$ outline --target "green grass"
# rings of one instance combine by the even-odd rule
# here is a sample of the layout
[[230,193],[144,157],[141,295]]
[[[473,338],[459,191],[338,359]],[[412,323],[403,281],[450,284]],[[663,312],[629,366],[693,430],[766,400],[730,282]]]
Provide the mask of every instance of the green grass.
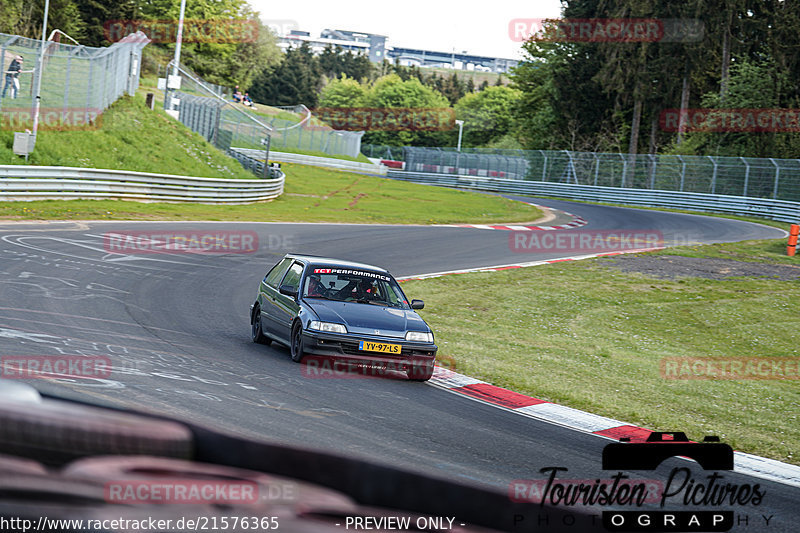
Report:
[[130,220],[142,219],[183,220],[224,220],[411,224],[521,222],[532,221],[541,217],[541,211],[527,204],[493,196],[415,184],[302,165],[282,164],[287,177],[284,195],[271,202],[240,206],[221,206],[86,200],[18,202],[0,202],[0,219],[69,219],[76,220],[99,219]]
[[[526,394],[656,430],[686,432],[693,440],[715,434],[738,449],[800,465],[796,444],[800,441],[800,389],[797,381],[664,380],[658,367],[663,357],[773,357],[800,356],[800,282],[742,278],[721,281],[691,278],[669,281],[620,272],[603,266],[605,259],[566,263],[492,273],[476,273],[403,283],[409,297],[426,299],[425,318],[435,331],[441,355],[454,357],[457,371]],[[665,253],[787,263],[780,253],[783,241],[764,241],[670,250]]]
[[[216,149],[198,134],[192,132],[168,116],[161,110],[150,111],[144,104],[143,97],[122,97],[103,114],[96,128],[74,131],[43,131],[38,134],[36,147],[27,164],[124,170],[205,177],[252,179],[253,175],[247,171],[236,161]],[[12,153],[13,132],[0,130],[0,164],[26,164],[25,159]]]

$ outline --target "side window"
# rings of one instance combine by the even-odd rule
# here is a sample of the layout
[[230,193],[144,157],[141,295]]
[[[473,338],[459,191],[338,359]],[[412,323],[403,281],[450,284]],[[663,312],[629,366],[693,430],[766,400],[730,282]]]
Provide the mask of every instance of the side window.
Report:
[[286,258],[272,268],[265,277],[264,281],[271,287],[276,288],[278,283],[283,277],[292,261],[290,258]]
[[281,285],[288,285],[297,290],[299,286],[300,279],[303,271],[303,264],[295,262],[291,267],[282,281]]

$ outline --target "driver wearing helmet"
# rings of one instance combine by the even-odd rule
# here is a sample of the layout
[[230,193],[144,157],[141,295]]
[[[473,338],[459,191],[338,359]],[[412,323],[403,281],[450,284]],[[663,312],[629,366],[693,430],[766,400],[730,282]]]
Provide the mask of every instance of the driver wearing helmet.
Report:
[[362,279],[358,284],[356,288],[356,292],[358,299],[365,299],[370,300],[375,299],[375,294],[376,290],[372,280],[368,279]]
[[309,277],[307,287],[307,297],[320,297],[325,296],[326,290],[318,275],[313,275]]

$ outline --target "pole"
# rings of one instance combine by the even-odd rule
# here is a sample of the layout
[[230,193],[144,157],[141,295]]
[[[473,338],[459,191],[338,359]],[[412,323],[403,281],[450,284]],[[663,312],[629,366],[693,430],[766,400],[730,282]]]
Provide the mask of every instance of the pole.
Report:
[[462,120],[457,120],[455,121],[459,128],[459,133],[457,145],[457,151],[456,166],[455,173],[458,175],[460,166],[460,154],[461,148],[462,136],[464,121]]
[[[186,0],[181,0],[180,9],[178,30],[176,38],[176,45],[173,63],[173,69],[172,76],[179,76],[179,69],[182,40],[182,34],[183,30]],[[172,96],[172,90],[168,88],[169,109],[173,111],[175,107],[172,101],[171,94]]]
[[46,41],[46,37],[47,23],[49,11],[49,0],[45,0],[45,5],[42,32],[42,40],[39,58],[39,64],[37,68],[35,95],[35,104],[33,122],[33,130],[34,144],[36,141],[36,137],[38,129],[39,117],[41,98],[41,85],[43,74],[43,66]]

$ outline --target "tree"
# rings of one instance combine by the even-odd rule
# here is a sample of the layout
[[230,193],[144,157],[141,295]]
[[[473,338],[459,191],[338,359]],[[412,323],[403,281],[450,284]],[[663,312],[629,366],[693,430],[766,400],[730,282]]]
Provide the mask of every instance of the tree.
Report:
[[[15,34],[34,39],[41,39],[41,35],[45,4],[44,0],[1,0],[0,5],[0,30],[4,33]],[[51,0],[49,8],[48,21],[48,29],[58,28],[80,42],[85,39],[87,26],[82,17],[75,0]]]
[[256,101],[270,105],[289,105],[304,104],[309,107],[316,107],[321,86],[322,78],[317,59],[313,54],[308,44],[304,42],[300,47],[288,49],[282,60],[277,66],[263,70],[254,80],[250,88],[251,97]]
[[383,144],[397,146],[440,146],[452,138],[452,132],[454,125],[452,111],[446,98],[436,91],[421,83],[415,76],[404,81],[396,73],[377,79],[364,98],[364,106],[370,108],[393,109],[407,112],[414,109],[420,109],[426,117],[431,119],[435,131],[424,131],[422,127],[413,124],[399,131],[377,129],[366,133],[362,142],[369,144]]
[[367,56],[361,53],[355,54],[351,51],[345,51],[339,46],[328,45],[319,56],[319,63],[321,72],[329,78],[336,78],[341,75],[344,74],[351,78],[358,80],[366,80],[371,78],[373,70],[372,64]]
[[510,133],[514,126],[517,109],[522,93],[518,89],[503,86],[499,87],[490,87],[483,91],[476,93],[470,93],[461,98],[455,105],[456,118],[465,121],[463,142],[465,146],[484,146],[496,141]]
[[357,107],[363,107],[364,99],[367,93],[367,89],[357,81],[343,74],[341,78],[332,80],[325,86],[321,93],[319,100],[319,107],[326,108]]

